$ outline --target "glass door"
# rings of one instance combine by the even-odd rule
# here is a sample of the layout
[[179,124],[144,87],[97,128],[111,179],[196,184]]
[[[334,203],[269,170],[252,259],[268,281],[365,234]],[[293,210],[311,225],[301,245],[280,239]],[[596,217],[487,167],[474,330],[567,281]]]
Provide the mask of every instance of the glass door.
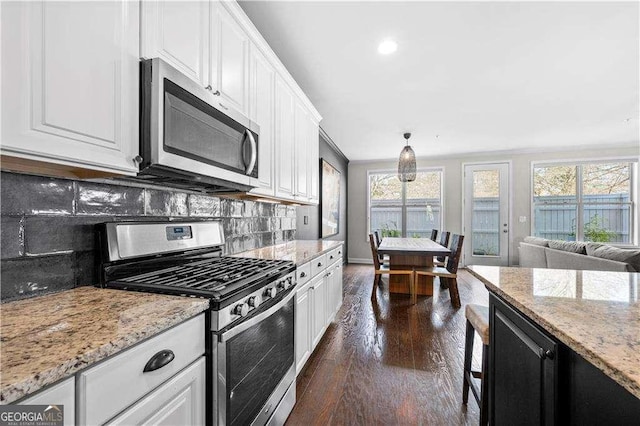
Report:
[[493,163],[491,164],[467,164],[464,168],[464,215],[465,219],[464,264],[499,265],[505,266],[509,264],[509,163]]

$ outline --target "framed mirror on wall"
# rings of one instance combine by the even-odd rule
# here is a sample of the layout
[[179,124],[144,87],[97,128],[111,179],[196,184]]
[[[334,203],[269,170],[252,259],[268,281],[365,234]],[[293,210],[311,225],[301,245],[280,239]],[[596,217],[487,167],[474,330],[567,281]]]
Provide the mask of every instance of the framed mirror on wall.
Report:
[[320,159],[320,178],[321,192],[320,196],[321,214],[320,230],[321,238],[329,237],[338,234],[339,230],[340,196],[340,172],[324,159]]

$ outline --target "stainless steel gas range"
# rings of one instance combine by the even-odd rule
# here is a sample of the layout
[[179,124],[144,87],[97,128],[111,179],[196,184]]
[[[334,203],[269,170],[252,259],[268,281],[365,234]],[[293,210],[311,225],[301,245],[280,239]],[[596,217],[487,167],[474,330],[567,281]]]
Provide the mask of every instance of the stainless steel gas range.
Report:
[[207,317],[207,423],[215,425],[248,425],[283,424],[295,403],[294,288],[296,284],[294,262],[286,261],[228,257],[222,255],[221,246],[225,243],[220,221],[178,223],[120,222],[103,224],[99,232],[102,251],[101,282],[103,287],[210,299],[210,307]]

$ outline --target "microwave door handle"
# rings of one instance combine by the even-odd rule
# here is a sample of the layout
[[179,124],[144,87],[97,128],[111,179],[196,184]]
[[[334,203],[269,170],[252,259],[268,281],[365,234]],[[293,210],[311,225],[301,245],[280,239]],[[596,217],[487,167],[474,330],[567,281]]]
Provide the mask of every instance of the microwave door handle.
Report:
[[249,130],[245,130],[245,144],[247,140],[251,143],[251,155],[248,166],[246,164],[246,158],[242,158],[246,165],[245,174],[248,175],[253,171],[257,158],[257,146],[254,138],[252,134]]

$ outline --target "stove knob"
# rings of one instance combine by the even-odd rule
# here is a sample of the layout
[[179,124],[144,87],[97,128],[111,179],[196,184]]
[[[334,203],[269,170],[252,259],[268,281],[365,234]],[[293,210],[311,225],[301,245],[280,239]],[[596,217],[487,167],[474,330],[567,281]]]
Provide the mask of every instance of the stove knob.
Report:
[[247,315],[249,311],[249,305],[246,303],[243,303],[236,305],[233,310],[234,315],[239,315],[243,317]]
[[293,279],[290,275],[288,278],[287,276],[287,283],[290,285],[292,285]]
[[282,280],[278,285],[278,287],[284,290],[287,290],[290,286],[290,282],[289,282],[286,280]]
[[269,288],[265,291],[265,295],[268,297],[273,298],[275,297],[277,293],[277,289],[274,287],[270,287],[272,288]]
[[261,296],[257,295],[258,296],[253,296],[248,299],[248,303],[250,307],[255,308],[256,308],[260,305],[261,301]]

